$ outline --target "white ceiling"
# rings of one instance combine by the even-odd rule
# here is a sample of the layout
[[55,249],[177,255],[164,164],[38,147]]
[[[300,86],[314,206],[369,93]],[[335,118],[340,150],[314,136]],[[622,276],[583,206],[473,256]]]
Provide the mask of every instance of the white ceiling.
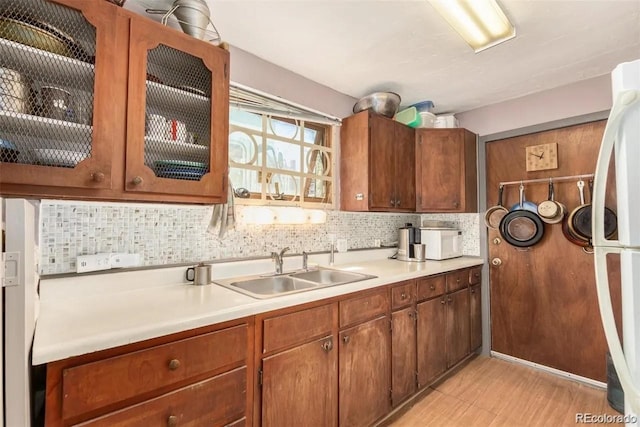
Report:
[[[358,98],[377,90],[390,90],[400,94],[405,105],[428,99],[435,103],[437,113],[465,111],[609,73],[617,63],[640,58],[640,0],[625,1],[617,0],[498,0],[518,32],[516,38],[477,54],[459,37],[425,0],[404,1],[346,0],[306,0],[288,1],[208,0],[213,20],[225,41],[254,55],[353,97]],[[172,0],[137,0],[143,4],[169,5]]]

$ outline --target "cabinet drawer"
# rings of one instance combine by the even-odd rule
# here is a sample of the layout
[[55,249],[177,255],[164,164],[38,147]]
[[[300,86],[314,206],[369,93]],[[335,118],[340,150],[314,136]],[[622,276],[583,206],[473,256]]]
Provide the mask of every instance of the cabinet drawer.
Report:
[[246,380],[247,376],[246,367],[235,370],[177,390],[144,402],[81,424],[81,426],[103,427],[120,426],[118,427],[199,425],[220,426],[225,425],[238,426],[245,425],[237,423],[245,421],[237,419],[243,416],[246,408]]
[[446,288],[447,292],[452,292],[463,288],[468,286],[469,282],[469,272],[468,268],[463,270],[459,270],[449,273],[445,275],[446,279]]
[[386,290],[381,291],[357,298],[340,301],[339,305],[340,323],[340,328],[347,326],[356,324],[371,319],[388,312],[389,308],[389,302]]
[[391,288],[391,304],[392,310],[394,310],[405,307],[414,303],[415,301],[415,281],[409,281],[396,285]]
[[63,370],[62,389],[63,393],[62,416],[67,419],[150,392],[154,390],[223,368],[231,368],[244,364],[247,356],[247,324],[226,329],[123,355],[69,368]]
[[468,281],[470,285],[478,284],[481,280],[481,276],[482,266],[478,266],[478,267],[471,268],[469,271],[469,276]]
[[445,286],[446,280],[444,275],[437,276],[426,277],[418,279],[417,284],[417,300],[421,301],[436,297],[445,293]]
[[329,335],[332,330],[332,324],[334,305],[329,304],[322,306],[271,318],[264,320],[263,327],[263,353],[267,353],[300,344],[321,336]]

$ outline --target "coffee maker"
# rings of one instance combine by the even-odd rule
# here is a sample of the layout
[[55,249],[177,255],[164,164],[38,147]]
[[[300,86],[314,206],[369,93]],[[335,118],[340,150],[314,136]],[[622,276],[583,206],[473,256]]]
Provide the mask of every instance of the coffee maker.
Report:
[[399,228],[397,259],[402,261],[421,262],[425,262],[425,245],[421,243],[421,231],[419,227],[415,227],[410,223],[406,223],[404,227]]

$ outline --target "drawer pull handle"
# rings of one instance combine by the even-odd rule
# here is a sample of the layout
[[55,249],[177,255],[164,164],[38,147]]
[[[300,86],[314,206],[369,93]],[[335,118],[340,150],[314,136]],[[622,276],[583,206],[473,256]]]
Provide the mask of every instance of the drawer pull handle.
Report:
[[456,281],[457,284],[461,283],[460,282],[460,278],[457,278]]
[[322,349],[326,352],[327,352],[331,351],[333,347],[332,340],[330,339],[321,344]]
[[176,427],[178,424],[178,417],[174,415],[170,415],[167,419],[167,427]]
[[435,285],[431,284],[433,285],[430,285],[429,289],[433,291],[434,289],[435,291]]
[[173,359],[169,362],[168,366],[171,371],[173,371],[177,370],[180,366],[180,361],[177,359]]
[[342,339],[343,339],[343,341],[345,344],[349,342],[350,341],[350,337],[348,335],[344,335]]
[[405,292],[402,292],[401,295],[401,299],[403,299],[403,300],[407,298],[407,296]]
[[442,305],[446,304],[446,302],[444,298],[441,300],[441,304],[444,304]]

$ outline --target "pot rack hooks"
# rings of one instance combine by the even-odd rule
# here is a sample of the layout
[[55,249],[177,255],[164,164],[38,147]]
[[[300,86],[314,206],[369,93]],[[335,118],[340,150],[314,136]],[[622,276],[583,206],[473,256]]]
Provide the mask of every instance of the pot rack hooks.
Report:
[[571,181],[585,179],[593,179],[595,174],[581,174],[583,175],[562,176],[558,177],[554,177],[534,179],[513,181],[501,182],[499,184],[500,186],[521,185],[532,183],[547,183],[550,181],[554,182]]

